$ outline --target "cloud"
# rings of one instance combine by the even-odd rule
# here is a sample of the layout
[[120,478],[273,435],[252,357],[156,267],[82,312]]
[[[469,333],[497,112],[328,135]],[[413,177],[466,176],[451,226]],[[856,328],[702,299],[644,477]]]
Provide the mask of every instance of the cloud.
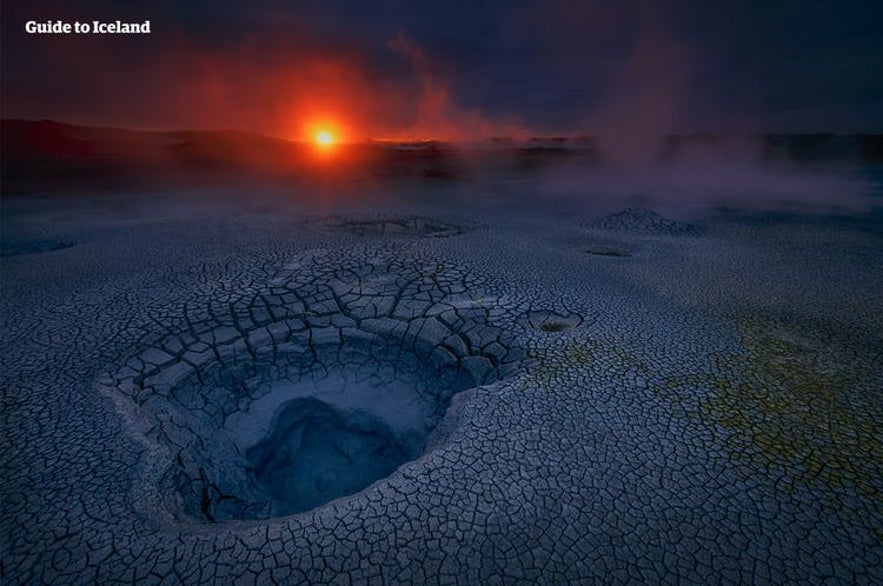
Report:
[[[403,8],[398,0],[365,4],[354,0],[285,4],[264,0],[246,4],[232,0],[122,4],[108,0],[2,2],[2,95],[4,116],[53,117],[71,121],[157,128],[232,126],[287,136],[297,130],[287,103],[315,105],[310,95],[327,95],[325,101],[346,116],[354,131],[368,135],[399,133],[455,139],[511,133],[524,127],[565,134],[604,133],[610,153],[639,153],[650,146],[645,137],[670,131],[751,131],[874,132],[883,128],[882,83],[874,73],[883,67],[883,38],[873,24],[880,21],[880,3],[856,3],[830,8],[821,3],[747,1],[728,3],[574,0],[513,0],[477,4],[462,0]],[[26,35],[22,27],[27,20],[55,19],[152,20],[154,32],[142,38],[88,36],[81,38]]]

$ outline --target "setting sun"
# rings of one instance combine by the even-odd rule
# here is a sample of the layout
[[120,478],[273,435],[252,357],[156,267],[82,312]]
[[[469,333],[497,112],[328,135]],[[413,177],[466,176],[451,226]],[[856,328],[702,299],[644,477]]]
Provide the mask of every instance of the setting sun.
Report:
[[331,146],[334,142],[334,137],[332,133],[326,130],[321,130],[316,133],[314,138],[315,142],[321,146]]

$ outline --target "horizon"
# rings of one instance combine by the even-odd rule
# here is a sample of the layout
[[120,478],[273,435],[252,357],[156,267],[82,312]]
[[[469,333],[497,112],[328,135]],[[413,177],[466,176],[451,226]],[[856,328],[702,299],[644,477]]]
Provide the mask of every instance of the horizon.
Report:
[[[188,133],[234,133],[249,134],[271,139],[294,143],[312,144],[314,140],[307,136],[296,138],[236,127],[167,127],[155,128],[132,126],[89,124],[51,118],[4,117],[0,118],[0,122],[50,123],[77,128],[159,134]],[[574,142],[604,139],[605,135],[588,132],[581,132],[574,134],[551,134],[520,137],[501,135],[490,135],[461,141],[430,137],[420,138],[366,137],[358,140],[334,141],[340,145],[356,145],[374,143],[408,144],[427,143],[458,144],[486,144],[525,143],[535,141],[570,141]],[[883,136],[883,131],[870,131],[842,132],[823,130],[810,130],[798,132],[781,132],[761,131],[740,133],[736,132],[718,132],[698,130],[666,133],[654,137],[660,140],[676,138],[702,138],[743,139],[781,137],[874,137]]]

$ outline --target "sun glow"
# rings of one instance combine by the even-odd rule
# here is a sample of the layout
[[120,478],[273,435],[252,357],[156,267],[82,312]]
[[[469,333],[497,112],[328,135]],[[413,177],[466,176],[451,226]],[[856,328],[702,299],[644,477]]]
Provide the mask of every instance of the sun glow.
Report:
[[314,139],[315,143],[320,146],[327,147],[332,145],[335,141],[334,135],[330,131],[326,130],[320,130],[315,133]]

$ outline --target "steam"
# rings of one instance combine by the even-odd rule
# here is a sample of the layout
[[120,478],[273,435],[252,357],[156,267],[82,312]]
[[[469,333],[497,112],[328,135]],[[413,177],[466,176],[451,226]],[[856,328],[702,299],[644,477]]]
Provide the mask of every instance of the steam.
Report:
[[[667,25],[666,8],[658,3],[643,3],[634,8],[635,29],[619,31],[632,40],[623,64],[605,83],[597,100],[585,102],[582,131],[595,139],[599,165],[573,164],[546,171],[539,183],[540,194],[548,198],[562,197],[595,207],[620,209],[624,206],[650,207],[684,216],[713,206],[762,211],[838,212],[866,212],[874,207],[870,185],[857,168],[800,165],[796,162],[769,160],[762,138],[753,138],[743,122],[751,116],[741,111],[742,138],[691,139],[675,147],[671,137],[704,128],[689,128],[697,121],[690,108],[697,96],[702,96],[704,80],[698,73],[702,55]],[[601,34],[601,23],[627,21],[620,7],[595,4],[587,14],[586,29]],[[588,63],[603,51],[605,40],[594,46],[591,34],[578,50]],[[578,15],[569,3],[565,3],[566,14]]]
[[600,107],[590,114],[588,124],[591,133],[600,139],[604,156],[611,162],[622,164],[641,163],[656,157],[663,137],[682,128],[682,113],[688,96],[691,62],[686,46],[658,28],[640,36],[635,43],[629,58]]
[[603,163],[595,166],[577,165],[561,167],[544,173],[539,185],[540,194],[546,197],[575,199],[593,207],[614,208],[636,205],[683,215],[718,207],[757,211],[784,211],[806,213],[861,213],[871,211],[875,205],[872,187],[857,167],[841,165],[837,167],[817,165],[811,167],[792,161],[773,161],[765,156],[762,139],[747,138],[706,141],[697,139],[669,157],[642,160],[631,159],[627,166]]
[[419,90],[416,108],[416,120],[401,132],[403,137],[410,140],[431,138],[455,142],[463,142],[483,140],[493,136],[525,137],[529,134],[516,123],[496,123],[489,120],[477,109],[463,109],[452,99],[448,84],[439,73],[438,67],[415,41],[400,30],[394,39],[388,43],[390,49],[408,61],[414,74]]

